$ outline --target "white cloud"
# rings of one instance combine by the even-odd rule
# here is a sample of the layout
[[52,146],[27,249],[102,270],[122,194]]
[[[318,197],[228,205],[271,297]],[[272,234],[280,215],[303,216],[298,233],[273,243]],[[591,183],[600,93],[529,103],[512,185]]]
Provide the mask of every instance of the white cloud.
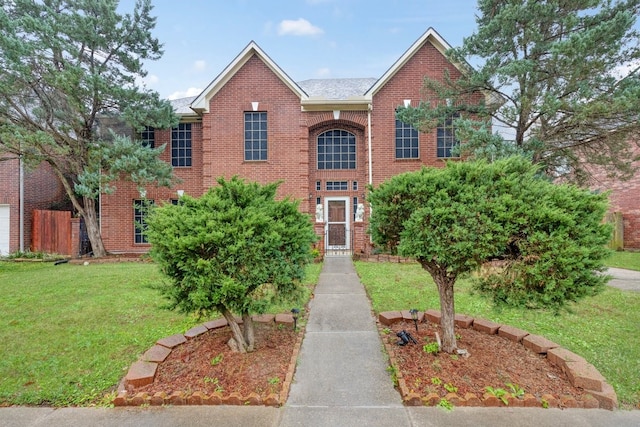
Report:
[[193,63],[193,67],[192,67],[194,71],[199,72],[204,71],[206,68],[206,61],[202,60],[197,60]]
[[202,91],[202,89],[201,88],[197,88],[192,87],[190,88],[189,88],[185,91],[178,91],[174,92],[168,96],[168,99],[171,100],[195,96],[199,95]]
[[320,28],[315,26],[305,19],[301,18],[297,20],[284,20],[279,23],[278,28],[278,34],[281,35],[308,36],[323,34],[325,32]]

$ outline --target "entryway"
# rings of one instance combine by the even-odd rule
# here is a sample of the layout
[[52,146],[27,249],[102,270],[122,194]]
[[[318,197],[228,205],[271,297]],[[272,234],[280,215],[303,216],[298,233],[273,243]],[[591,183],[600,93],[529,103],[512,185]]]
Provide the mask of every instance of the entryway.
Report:
[[326,250],[325,255],[346,255],[351,253],[351,234],[349,226],[350,220],[349,197],[326,197],[324,209],[327,214],[327,220],[325,223],[325,246]]

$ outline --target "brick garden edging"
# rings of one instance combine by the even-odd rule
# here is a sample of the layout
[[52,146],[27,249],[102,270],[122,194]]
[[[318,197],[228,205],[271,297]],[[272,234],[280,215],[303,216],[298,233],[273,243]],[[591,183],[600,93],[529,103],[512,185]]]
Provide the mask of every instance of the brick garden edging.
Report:
[[[455,325],[462,328],[470,328],[491,335],[496,334],[512,341],[521,343],[526,348],[541,355],[546,355],[549,362],[561,368],[573,386],[582,388],[589,393],[580,400],[570,397],[545,394],[539,399],[528,393],[521,399],[507,394],[508,406],[515,407],[543,407],[543,399],[549,407],[592,408],[614,410],[618,407],[617,396],[613,388],[597,370],[583,358],[563,348],[542,336],[534,335],[520,329],[482,319],[477,319],[461,314],[455,314]],[[482,406],[486,407],[507,406],[495,396],[485,393],[481,398],[469,392],[462,397],[450,392],[444,397],[455,406]],[[404,404],[408,406],[437,405],[442,399],[437,393],[431,393],[424,397],[414,392],[410,392],[402,375],[398,372],[398,385]],[[389,326],[396,322],[412,320],[411,314],[406,310],[379,313],[378,326]],[[439,324],[441,315],[437,309],[419,313],[419,321],[427,320]],[[391,344],[383,340],[388,355],[392,357]],[[395,361],[391,359],[390,364],[396,365]]]
[[[167,358],[173,349],[193,338],[211,330],[228,326],[227,320],[223,318],[203,323],[190,329],[183,334],[177,334],[160,339],[135,362],[131,366],[128,372],[119,385],[117,395],[113,402],[114,406],[133,406],[150,405],[154,406],[169,405],[259,405],[279,407],[286,401],[292,381],[299,352],[304,335],[304,330],[300,330],[295,344],[287,372],[280,393],[271,393],[264,400],[256,393],[252,392],[247,396],[243,396],[238,393],[230,393],[227,397],[218,392],[208,394],[198,391],[191,393],[184,391],[177,391],[170,394],[163,392],[157,392],[152,395],[146,392],[128,392],[129,388],[139,387],[153,383],[158,366]],[[253,321],[259,323],[272,323],[290,326],[294,324],[293,316],[288,313],[273,315],[261,315],[252,317]],[[242,323],[242,319],[237,319],[238,323]]]

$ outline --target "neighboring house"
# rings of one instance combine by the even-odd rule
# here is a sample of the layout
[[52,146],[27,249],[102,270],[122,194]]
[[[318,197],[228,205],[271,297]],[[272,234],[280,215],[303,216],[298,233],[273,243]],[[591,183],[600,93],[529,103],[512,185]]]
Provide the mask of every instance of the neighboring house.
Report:
[[637,169],[633,177],[626,181],[609,178],[603,170],[597,170],[592,171],[593,177],[590,187],[592,190],[603,191],[610,191],[610,212],[616,212],[621,214],[623,229],[622,241],[624,249],[640,250],[640,141],[629,141],[633,149],[634,156],[639,160],[633,161],[633,166]]
[[[36,209],[59,209],[66,199],[65,191],[51,168],[45,162],[35,168],[22,168],[22,174],[19,159],[11,154],[0,155],[0,257],[21,250],[29,250],[31,246],[32,213]],[[21,180],[23,187],[21,191]]]
[[451,148],[457,144],[450,122],[429,133],[419,133],[410,126],[396,120],[395,109],[402,105],[419,105],[424,75],[441,79],[446,68],[454,79],[461,70],[446,59],[444,53],[450,46],[432,29],[428,29],[380,78],[344,79],[323,79],[295,82],[253,41],[219,74],[199,96],[175,101],[174,106],[181,119],[177,127],[170,130],[149,130],[140,136],[156,146],[167,144],[163,159],[175,166],[175,175],[182,180],[174,189],[148,187],[141,195],[134,185],[123,182],[117,184],[117,192],[101,197],[101,226],[105,248],[112,253],[141,253],[149,250],[144,234],[135,224],[144,222],[144,203],[176,202],[182,193],[197,197],[216,184],[216,177],[239,175],[247,180],[266,183],[280,180],[279,197],[289,196],[301,200],[300,209],[312,216],[322,249],[368,253],[371,248],[366,231],[369,208],[365,201],[367,184],[377,185],[398,173],[418,169],[423,165],[441,167],[451,156]]

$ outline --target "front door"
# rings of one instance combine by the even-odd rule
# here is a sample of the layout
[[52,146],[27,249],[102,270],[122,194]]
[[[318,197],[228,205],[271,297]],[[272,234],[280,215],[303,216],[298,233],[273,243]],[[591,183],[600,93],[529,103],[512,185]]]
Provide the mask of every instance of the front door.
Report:
[[350,249],[348,220],[349,216],[349,198],[345,197],[337,197],[335,198],[325,198],[325,210],[327,213],[327,220],[325,228],[326,242],[326,248],[329,250],[346,250]]

